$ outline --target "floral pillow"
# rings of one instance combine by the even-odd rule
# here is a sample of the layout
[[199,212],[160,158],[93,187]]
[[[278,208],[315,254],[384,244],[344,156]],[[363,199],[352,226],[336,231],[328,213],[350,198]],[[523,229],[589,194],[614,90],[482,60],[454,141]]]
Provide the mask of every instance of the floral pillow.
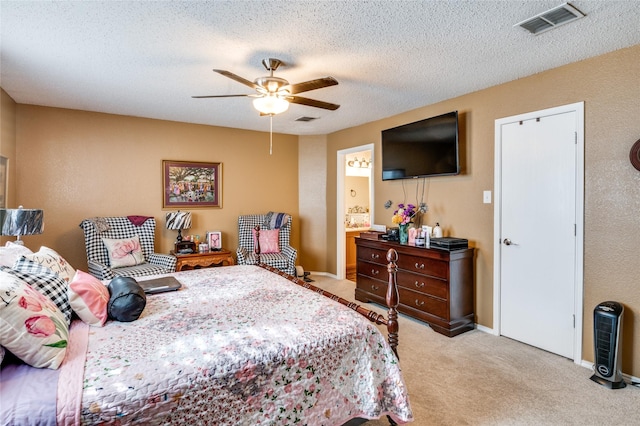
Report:
[[[259,232],[260,254],[276,253],[280,253],[279,246],[279,229],[267,230],[262,230],[262,228]],[[255,229],[252,230],[253,236],[254,247],[256,247],[256,233]]]
[[0,345],[4,347],[27,364],[35,367],[57,369],[65,358],[68,338],[68,328],[64,316],[53,302],[16,276],[4,271],[0,271],[0,297],[2,301],[0,305]]
[[18,244],[8,241],[5,246],[0,247],[0,265],[10,267],[14,265],[15,261],[19,259],[22,255],[28,255],[33,253],[30,249],[25,246],[21,244]]
[[0,266],[0,269],[18,277],[20,279],[34,288],[56,304],[65,317],[67,326],[71,323],[72,310],[68,300],[67,287],[67,283],[57,274],[46,267],[24,257],[21,257],[16,263],[12,269]]
[[81,320],[90,325],[95,326],[103,326],[108,318],[107,307],[110,296],[108,288],[99,280],[93,276],[80,270],[77,270],[73,279],[69,284],[68,293],[71,307]]
[[138,265],[145,262],[138,235],[137,235],[132,238],[124,239],[110,239],[104,238],[102,239],[107,249],[109,257],[110,265],[113,268]]
[[44,246],[42,246],[38,252],[23,256],[48,268],[65,280],[68,284],[75,275],[75,269],[61,256],[54,250]]

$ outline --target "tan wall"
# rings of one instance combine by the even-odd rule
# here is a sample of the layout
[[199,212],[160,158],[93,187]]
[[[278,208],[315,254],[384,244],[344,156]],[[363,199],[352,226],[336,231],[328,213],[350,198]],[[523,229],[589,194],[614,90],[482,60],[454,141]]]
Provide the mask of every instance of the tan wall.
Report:
[[287,212],[293,215],[292,246],[299,247],[298,192],[298,137],[289,135],[274,134],[273,155],[269,155],[267,133],[96,113],[19,104],[17,108],[17,202],[28,208],[44,208],[45,232],[40,236],[24,237],[26,245],[33,249],[45,244],[57,250],[74,266],[86,268],[83,235],[78,225],[82,219],[97,216],[122,215],[145,215],[155,217],[157,222],[156,250],[169,253],[178,233],[164,229],[167,209],[162,209],[162,160],[177,160],[222,162],[222,208],[193,208],[193,226],[188,233],[204,235],[208,230],[222,230],[224,247],[235,252],[237,245],[237,216],[241,214],[266,213],[270,210]]
[[[7,208],[15,206],[15,174],[16,168],[14,162],[16,150],[16,104],[13,100],[4,90],[0,89],[0,121],[1,125],[0,140],[0,155],[8,159],[7,181],[5,191],[5,199]],[[3,237],[0,241],[4,242],[7,238]]]
[[[375,141],[376,161],[374,169],[376,222],[391,226],[392,210],[383,209],[385,201],[392,200],[394,205],[402,201],[414,201],[416,181],[381,181],[380,130],[454,110],[460,112],[463,175],[428,179],[426,200],[429,206],[426,222],[443,224],[446,235],[468,238],[477,251],[476,264],[476,312],[478,324],[493,328],[493,205],[482,204],[482,190],[493,190],[494,159],[494,123],[496,119],[581,101],[585,101],[585,213],[583,358],[593,361],[593,338],[592,313],[595,306],[605,300],[619,301],[626,306],[623,352],[623,371],[640,377],[640,338],[635,337],[640,328],[640,286],[638,280],[638,256],[640,246],[640,173],[629,164],[629,149],[640,136],[640,45],[452,99],[389,118],[328,135],[328,158],[335,158],[336,151]],[[335,181],[336,165],[328,162],[328,248],[335,247],[336,207]],[[336,271],[336,258],[329,255],[327,262],[329,271]],[[403,200],[403,183],[410,198]]]
[[305,271],[317,271],[322,272],[327,271],[327,251],[327,202],[326,175],[327,171],[326,136],[300,136],[299,149],[299,194],[300,202],[299,209],[300,215],[301,249],[298,254],[298,264],[302,266]]

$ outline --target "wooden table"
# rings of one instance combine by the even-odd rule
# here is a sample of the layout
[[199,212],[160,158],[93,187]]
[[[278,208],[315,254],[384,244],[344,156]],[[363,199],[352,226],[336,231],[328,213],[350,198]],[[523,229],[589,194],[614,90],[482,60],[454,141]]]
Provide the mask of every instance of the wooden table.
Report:
[[230,266],[235,264],[235,263],[230,251],[223,249],[216,251],[212,251],[204,253],[182,254],[177,254],[173,251],[170,253],[177,258],[176,271],[181,271],[204,268],[219,266]]

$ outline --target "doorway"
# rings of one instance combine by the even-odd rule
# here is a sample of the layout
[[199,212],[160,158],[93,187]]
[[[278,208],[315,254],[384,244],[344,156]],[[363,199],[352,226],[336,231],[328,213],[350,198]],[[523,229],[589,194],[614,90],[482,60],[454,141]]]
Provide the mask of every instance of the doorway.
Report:
[[338,279],[347,279],[347,266],[349,265],[351,277],[355,279],[352,270],[355,264],[355,240],[347,244],[348,238],[368,228],[373,221],[373,179],[374,147],[373,143],[343,150],[337,152],[337,195],[336,226],[337,232],[336,239],[337,243],[336,252],[336,275]]
[[497,333],[580,362],[582,337],[583,247],[584,125],[583,103],[569,105],[496,120],[495,127],[495,160],[494,259],[494,327]]

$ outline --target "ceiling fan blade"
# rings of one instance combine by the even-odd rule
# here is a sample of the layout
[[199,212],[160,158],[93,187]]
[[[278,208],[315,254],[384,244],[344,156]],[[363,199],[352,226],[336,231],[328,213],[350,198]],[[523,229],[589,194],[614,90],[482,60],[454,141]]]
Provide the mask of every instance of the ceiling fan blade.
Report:
[[334,110],[339,109],[340,105],[330,103],[322,101],[296,96],[290,96],[286,98],[289,102],[308,106],[326,109],[330,110]]
[[295,94],[318,89],[331,86],[338,85],[338,81],[332,77],[327,77],[290,85],[284,89],[289,91],[291,94]]
[[234,80],[238,82],[254,89],[256,89],[261,86],[259,86],[253,82],[246,79],[228,71],[223,70],[213,69],[213,71],[218,73],[224,76]]
[[192,96],[192,98],[217,98],[236,97],[251,97],[256,96],[253,94],[236,94],[232,95],[210,95],[196,96]]

